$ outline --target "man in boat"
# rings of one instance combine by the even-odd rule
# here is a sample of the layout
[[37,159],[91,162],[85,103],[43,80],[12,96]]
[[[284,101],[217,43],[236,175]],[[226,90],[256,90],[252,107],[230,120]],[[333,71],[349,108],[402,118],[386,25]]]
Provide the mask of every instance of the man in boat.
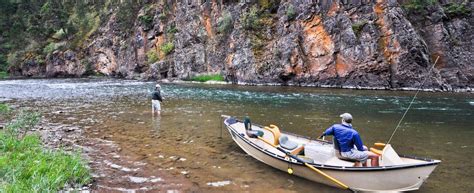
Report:
[[160,115],[161,108],[160,101],[161,103],[163,99],[161,95],[161,90],[160,92],[161,86],[158,84],[156,84],[155,89],[152,93],[152,113],[154,116],[156,112],[157,115]]
[[328,135],[333,135],[335,140],[339,145],[340,151],[342,157],[347,158],[351,160],[356,160],[355,166],[360,167],[362,162],[364,166],[367,166],[366,161],[367,159],[371,159],[371,166],[378,166],[378,155],[367,150],[367,147],[363,145],[363,143],[359,134],[352,126],[352,115],[348,113],[344,113],[339,116],[343,119],[341,124],[335,124],[328,128],[319,138]]

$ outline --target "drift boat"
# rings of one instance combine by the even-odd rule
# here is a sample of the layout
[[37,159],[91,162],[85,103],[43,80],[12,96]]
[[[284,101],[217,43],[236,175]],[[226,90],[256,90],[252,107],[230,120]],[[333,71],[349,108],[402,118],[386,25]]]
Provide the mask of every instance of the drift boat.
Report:
[[[275,168],[307,179],[316,182],[345,189],[349,189],[353,191],[406,191],[417,190],[429,176],[441,161],[430,159],[411,156],[402,156],[397,154],[390,144],[385,145],[382,150],[377,152],[381,154],[378,167],[354,167],[354,162],[341,159],[337,147],[335,148],[333,143],[325,140],[313,140],[307,137],[285,132],[280,132],[278,127],[274,125],[267,127],[256,125],[252,125],[246,130],[244,122],[229,116],[222,115],[225,124],[233,140],[248,154],[260,161]],[[304,153],[304,157],[298,154]]]

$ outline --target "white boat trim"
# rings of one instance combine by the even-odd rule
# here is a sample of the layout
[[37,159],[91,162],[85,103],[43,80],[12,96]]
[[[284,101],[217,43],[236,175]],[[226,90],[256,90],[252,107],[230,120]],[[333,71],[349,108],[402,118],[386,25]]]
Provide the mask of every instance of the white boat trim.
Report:
[[[435,168],[442,161],[432,159],[413,157],[415,156],[400,156],[403,158],[413,159],[422,161],[424,162],[399,165],[372,167],[364,167],[342,166],[314,163],[308,163],[311,165],[346,183],[352,190],[363,191],[406,191],[418,189],[428,177]],[[295,174],[304,178],[329,185],[336,186],[336,185],[323,178],[315,173],[314,174],[303,170],[309,170],[303,163],[290,159],[285,156],[276,154],[264,148],[250,140],[243,133],[239,133],[236,128],[224,121],[225,124],[234,141],[247,153],[256,159],[271,166],[284,171],[284,168],[276,166],[275,164],[284,165],[291,165],[295,170]],[[350,179],[346,176],[360,176],[376,174],[380,176],[383,172],[387,174],[405,172],[409,170],[414,170],[424,176],[417,179],[405,186],[395,188],[395,184],[392,189],[374,188],[369,188],[362,185],[358,186],[356,182],[349,182],[352,181],[359,181]],[[309,138],[288,132],[282,132],[282,134],[304,138],[310,140]],[[319,140],[311,140],[321,143],[332,144],[330,142]],[[252,125],[263,129],[263,126],[256,125]],[[252,151],[249,147],[250,147],[258,151]],[[275,159],[270,161],[269,158]],[[267,156],[267,158],[261,156]],[[242,121],[236,120],[238,122]]]

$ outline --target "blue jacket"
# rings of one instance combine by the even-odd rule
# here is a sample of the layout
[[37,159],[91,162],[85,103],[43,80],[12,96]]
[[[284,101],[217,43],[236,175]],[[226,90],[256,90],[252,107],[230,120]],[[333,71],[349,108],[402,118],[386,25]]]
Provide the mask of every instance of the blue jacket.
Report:
[[364,151],[364,149],[362,141],[357,131],[352,128],[352,126],[348,125],[338,124],[334,124],[334,125],[327,129],[323,134],[324,135],[333,135],[338,142],[339,142],[340,150],[342,152],[347,152],[353,149],[354,145],[356,146],[359,151]]

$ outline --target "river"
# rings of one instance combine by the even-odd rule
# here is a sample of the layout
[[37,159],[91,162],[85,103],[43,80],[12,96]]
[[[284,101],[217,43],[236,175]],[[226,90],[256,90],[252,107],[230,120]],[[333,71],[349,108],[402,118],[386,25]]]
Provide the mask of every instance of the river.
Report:
[[[411,91],[360,90],[290,87],[187,84],[161,84],[165,100],[161,116],[152,118],[149,92],[154,86],[153,82],[96,78],[92,79],[44,79],[0,80],[0,100],[16,108],[25,108],[41,112],[44,120],[55,126],[77,128],[81,138],[74,137],[73,145],[83,149],[84,155],[88,157],[96,181],[91,189],[102,191],[107,190],[130,191],[150,190],[154,191],[240,192],[346,192],[341,190],[312,182],[274,169],[245,154],[232,140],[226,130],[222,130],[220,115],[225,114],[240,117],[247,115],[256,123],[263,125],[275,124],[285,131],[313,137],[319,136],[325,128],[340,121],[338,115],[344,112],[350,112],[354,118],[353,124],[360,133],[365,144],[369,146],[375,142],[386,142],[415,93]],[[470,93],[454,93],[420,92],[413,105],[391,143],[400,154],[439,159],[443,161],[418,192],[473,192],[474,168],[473,162],[474,154],[474,95]]]

